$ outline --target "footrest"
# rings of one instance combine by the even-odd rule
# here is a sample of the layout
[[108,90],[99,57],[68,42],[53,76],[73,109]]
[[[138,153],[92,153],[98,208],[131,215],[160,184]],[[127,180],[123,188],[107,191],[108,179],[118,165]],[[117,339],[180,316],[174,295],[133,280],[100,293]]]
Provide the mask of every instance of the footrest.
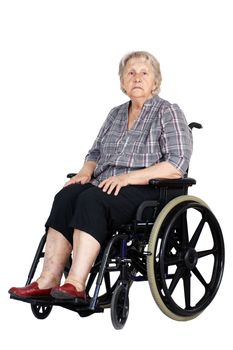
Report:
[[91,310],[90,307],[90,297],[86,300],[81,301],[78,298],[71,301],[68,300],[56,299],[51,296],[33,297],[27,297],[27,298],[14,295],[10,295],[10,298],[13,299],[24,302],[29,303],[32,305],[36,305],[40,304],[41,305],[60,306],[79,313],[84,311],[90,313],[102,312],[105,310],[104,309],[98,306],[97,306],[95,310]]
[[36,304],[39,303],[44,304],[53,305],[54,298],[53,300],[53,298],[49,296],[33,297],[22,297],[12,294],[10,295],[10,299],[12,299],[28,303],[32,304]]

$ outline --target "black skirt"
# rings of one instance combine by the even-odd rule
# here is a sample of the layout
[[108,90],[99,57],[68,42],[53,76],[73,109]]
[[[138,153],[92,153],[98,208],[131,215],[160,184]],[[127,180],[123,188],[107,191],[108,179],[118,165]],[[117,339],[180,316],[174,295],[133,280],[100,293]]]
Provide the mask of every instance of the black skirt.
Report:
[[122,224],[128,223],[133,219],[138,207],[143,201],[148,200],[158,199],[158,190],[154,189],[147,185],[130,185],[121,188],[118,195],[108,194],[92,184],[88,183],[83,185],[76,184],[65,187],[55,196],[50,215],[45,225],[47,230],[51,227],[63,234],[72,245],[73,241],[73,233],[75,228],[90,234],[102,245],[107,240],[114,230]]

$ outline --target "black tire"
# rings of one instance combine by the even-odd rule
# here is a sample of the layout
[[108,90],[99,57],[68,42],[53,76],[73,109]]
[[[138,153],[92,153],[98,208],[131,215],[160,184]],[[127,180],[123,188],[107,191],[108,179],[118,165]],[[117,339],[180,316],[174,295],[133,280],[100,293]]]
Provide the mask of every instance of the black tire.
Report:
[[43,319],[47,318],[52,310],[53,305],[49,305],[37,303],[38,304],[31,304],[31,309],[34,316],[39,319]]
[[128,285],[120,284],[116,287],[116,288],[113,294],[111,304],[111,318],[114,328],[118,330],[123,328],[127,320],[129,312],[129,297],[128,295],[129,289]]
[[[192,319],[198,316],[210,303],[216,294],[222,279],[224,264],[224,244],[221,229],[216,218],[204,201],[194,196],[180,196],[169,202],[162,210],[158,216],[153,227],[149,240],[148,249],[153,255],[147,257],[147,269],[149,285],[154,299],[161,310],[170,318],[184,321]],[[198,249],[200,246],[199,242],[204,234],[204,239],[205,249]],[[194,215],[198,222],[194,224],[194,219],[189,219],[190,214]],[[205,276],[208,269],[208,278]]]

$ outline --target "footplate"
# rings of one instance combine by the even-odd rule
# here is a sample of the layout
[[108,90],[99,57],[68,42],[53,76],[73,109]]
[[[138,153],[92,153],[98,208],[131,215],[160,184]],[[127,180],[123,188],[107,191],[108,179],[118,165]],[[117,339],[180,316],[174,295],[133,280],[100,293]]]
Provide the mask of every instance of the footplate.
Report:
[[71,301],[69,300],[56,299],[51,296],[32,297],[28,297],[26,298],[11,294],[9,298],[24,302],[29,303],[32,305],[37,305],[54,306],[58,306],[80,313],[80,316],[84,316],[84,312],[89,314],[102,312],[105,310],[97,305],[95,309],[93,310],[90,309],[90,302],[91,298],[86,299],[88,300],[83,300],[83,301],[77,298]]

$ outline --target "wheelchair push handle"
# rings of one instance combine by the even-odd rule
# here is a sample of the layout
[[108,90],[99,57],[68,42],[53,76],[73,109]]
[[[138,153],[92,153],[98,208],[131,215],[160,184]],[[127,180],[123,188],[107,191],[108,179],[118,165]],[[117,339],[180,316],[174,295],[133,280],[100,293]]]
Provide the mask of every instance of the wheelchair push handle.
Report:
[[204,127],[199,123],[195,122],[193,122],[188,125],[191,130],[194,128],[201,129]]

